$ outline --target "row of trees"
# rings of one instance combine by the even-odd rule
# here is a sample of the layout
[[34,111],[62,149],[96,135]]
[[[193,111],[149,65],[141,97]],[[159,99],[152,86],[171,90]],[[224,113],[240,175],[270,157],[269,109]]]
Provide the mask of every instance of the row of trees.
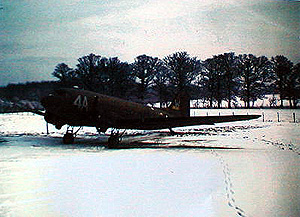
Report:
[[170,101],[177,93],[188,92],[192,98],[199,99],[208,102],[210,107],[216,106],[220,108],[225,99],[228,103],[226,107],[230,108],[234,105],[238,97],[245,102],[245,107],[251,107],[257,99],[261,98],[267,94],[280,94],[281,106],[283,106],[283,100],[288,99],[291,107],[296,107],[300,97],[300,63],[294,65],[287,57],[280,55],[276,56],[269,59],[264,56],[257,57],[251,54],[236,55],[235,53],[224,53],[202,61],[196,57],[192,57],[186,52],[177,52],[161,59],[145,55],[141,55],[135,58],[134,63],[121,62],[118,57],[108,58],[93,54],[89,54],[78,59],[78,63],[75,68],[70,68],[67,64],[63,63],[58,64],[54,70],[53,75],[58,78],[64,86],[78,86],[85,89],[113,96],[130,99],[144,103],[159,101],[161,105]]

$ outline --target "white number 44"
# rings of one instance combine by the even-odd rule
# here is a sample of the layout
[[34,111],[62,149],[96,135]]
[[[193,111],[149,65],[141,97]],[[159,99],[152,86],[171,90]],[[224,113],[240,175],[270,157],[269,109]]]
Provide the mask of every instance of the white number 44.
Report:
[[79,108],[84,109],[82,108],[86,108],[87,110],[88,106],[88,101],[86,96],[83,96],[83,97],[80,95],[78,95],[78,96],[73,103],[75,105]]

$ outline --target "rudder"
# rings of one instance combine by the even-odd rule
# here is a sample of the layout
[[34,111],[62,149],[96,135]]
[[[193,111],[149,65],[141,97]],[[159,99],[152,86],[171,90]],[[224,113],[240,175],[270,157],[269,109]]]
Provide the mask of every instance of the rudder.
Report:
[[179,115],[177,116],[184,117],[190,117],[190,98],[189,94],[185,91],[182,92],[176,95],[172,103],[169,108],[171,109],[179,112]]

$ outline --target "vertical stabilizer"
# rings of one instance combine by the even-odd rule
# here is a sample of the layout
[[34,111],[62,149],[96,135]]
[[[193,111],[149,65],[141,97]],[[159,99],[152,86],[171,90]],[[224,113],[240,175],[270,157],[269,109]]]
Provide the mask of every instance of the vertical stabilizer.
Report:
[[172,103],[170,107],[170,109],[174,110],[178,112],[178,116],[183,117],[190,117],[190,98],[189,94],[185,91],[181,92],[182,93],[177,94]]
[[179,100],[180,100],[179,104],[180,112],[182,117],[190,117],[190,97],[188,93],[186,92],[181,92],[183,93],[179,94]]

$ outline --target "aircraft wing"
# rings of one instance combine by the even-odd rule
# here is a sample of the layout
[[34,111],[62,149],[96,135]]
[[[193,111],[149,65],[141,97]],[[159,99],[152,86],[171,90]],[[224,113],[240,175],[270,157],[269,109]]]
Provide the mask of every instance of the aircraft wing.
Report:
[[118,128],[138,129],[147,130],[161,129],[179,127],[189,126],[196,125],[212,125],[216,123],[228,122],[241,121],[247,120],[256,119],[260,117],[260,115],[230,115],[226,116],[210,116],[188,117],[179,117],[157,118],[146,118],[143,120],[128,120],[124,119],[119,121],[118,124]]
[[38,110],[32,110],[28,109],[24,111],[29,112],[43,116],[45,116],[45,112]]

